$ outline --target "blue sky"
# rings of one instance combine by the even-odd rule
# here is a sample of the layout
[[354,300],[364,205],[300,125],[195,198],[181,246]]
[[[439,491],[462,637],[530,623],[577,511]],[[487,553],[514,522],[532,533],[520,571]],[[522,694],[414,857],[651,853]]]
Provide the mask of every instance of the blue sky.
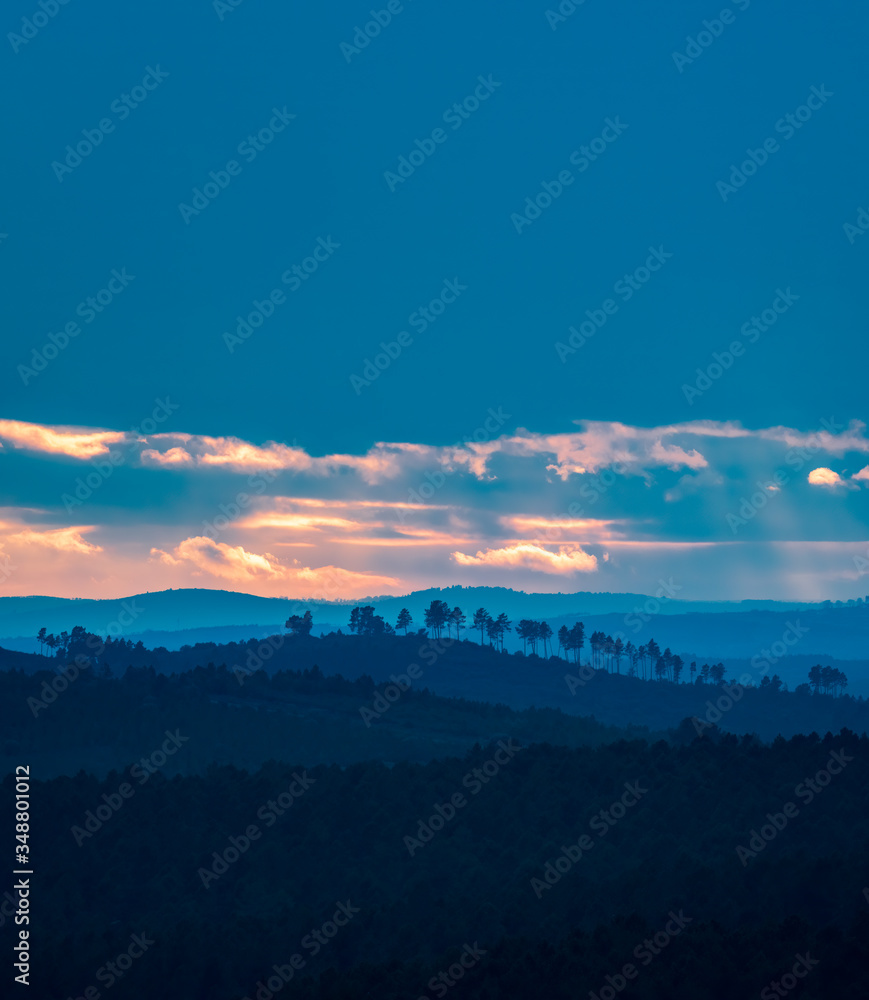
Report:
[[[505,537],[467,510],[562,518],[587,482],[618,461],[618,449],[558,472],[542,456],[476,472],[432,446],[449,447],[478,431],[494,438],[586,434],[579,451],[612,439],[613,428],[670,428],[706,420],[755,432],[704,439],[664,431],[643,444],[646,465],[619,475],[591,517],[629,520],[621,544],[717,541],[715,580],[703,577],[709,555],[689,546],[676,560],[695,596],[855,596],[866,589],[852,559],[865,535],[862,430],[844,430],[865,417],[866,243],[856,226],[866,206],[865,10],[843,3],[674,3],[660,9],[587,0],[555,22],[556,4],[404,4],[358,54],[344,49],[371,18],[371,3],[309,8],[264,0],[132,8],[70,0],[25,45],[10,36],[41,8],[28,2],[7,5],[0,73],[8,101],[0,259],[6,289],[0,372],[3,419],[13,422],[0,457],[3,507],[10,537],[87,527],[85,546],[37,543],[51,558],[41,579],[19,570],[3,582],[7,592],[128,592],[136,561],[152,560],[155,586],[190,582],[177,551],[253,472],[247,464],[195,465],[203,437],[288,446],[310,456],[369,455],[378,442],[411,444],[416,458],[380,486],[345,468],[306,479],[294,458],[263,491],[275,510],[288,498],[403,503],[426,471],[448,470],[450,533],[469,542],[416,548],[411,568],[400,545],[342,545],[293,531],[258,540],[233,523],[209,552],[222,566],[238,548],[277,567],[298,544],[312,573],[327,566],[362,575],[361,592],[447,582],[500,582],[526,589],[650,589],[676,558],[662,549],[615,558],[592,532],[552,541],[517,530]],[[101,453],[37,445],[28,425],[133,433],[162,398],[176,407],[155,433],[197,436],[184,461],[155,460],[180,441],[163,438],[134,448],[83,509],[60,502],[68,484]],[[734,530],[726,517],[780,468],[791,470],[786,502]],[[779,427],[804,436],[824,431],[824,419],[849,438],[796,470]],[[265,591],[260,577],[216,577],[198,542],[197,584]],[[706,465],[662,464],[651,456],[657,441],[699,452]],[[224,337],[274,292],[273,313],[248,338]],[[80,331],[37,372],[49,335],[77,321]],[[182,208],[214,173],[225,185],[195,216]],[[65,149],[110,126],[91,153],[65,170]],[[431,152],[400,184],[389,178],[420,147]],[[484,568],[455,558],[511,550]],[[101,313],[88,312],[87,298],[117,288]],[[546,185],[552,202],[516,225]],[[749,159],[743,184],[728,191],[732,168]],[[803,548],[786,559],[769,551],[771,541]],[[297,576],[278,575],[267,588],[302,586]],[[596,569],[581,568],[574,552],[595,553]],[[257,150],[246,137],[279,126]],[[819,544],[856,547],[821,559]],[[491,411],[507,415],[492,433],[483,429]],[[550,552],[550,557],[514,553],[522,543]]]

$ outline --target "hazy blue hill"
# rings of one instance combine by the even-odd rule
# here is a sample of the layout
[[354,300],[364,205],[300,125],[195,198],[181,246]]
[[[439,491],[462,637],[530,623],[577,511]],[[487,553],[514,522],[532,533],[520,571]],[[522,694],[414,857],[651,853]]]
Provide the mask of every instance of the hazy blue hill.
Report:
[[415,617],[421,617],[425,608],[435,599],[444,600],[452,607],[457,605],[467,612],[482,606],[495,613],[503,611],[510,617],[553,618],[562,615],[576,617],[616,613],[625,614],[652,602],[660,614],[675,614],[690,611],[716,613],[751,610],[759,607],[780,610],[791,610],[809,606],[795,602],[759,601],[680,601],[676,589],[662,600],[658,599],[666,593],[664,586],[669,581],[662,581],[652,594],[595,592],[551,593],[526,593],[502,587],[467,587],[431,588],[398,597],[374,597],[365,599],[364,603],[373,604],[379,613],[391,618],[403,607],[407,607]]
[[22,597],[0,597],[0,637],[35,635],[42,626],[53,632],[68,631],[76,624],[101,634],[121,628],[124,634],[249,624],[266,625],[282,622],[294,611],[310,608],[316,623],[346,622],[353,604],[368,603],[391,621],[404,606],[421,625],[423,612],[433,599],[446,600],[451,606],[459,605],[469,614],[482,605],[494,613],[503,611],[513,618],[549,618],[632,613],[636,609],[653,608],[655,614],[670,615],[689,611],[710,614],[759,609],[790,611],[813,606],[783,602],[691,602],[651,595],[577,592],[564,594],[530,594],[501,587],[453,587],[420,591],[398,597],[371,597],[352,602],[310,602],[278,598],[268,598],[223,590],[183,589],[140,594],[117,600],[75,599],[42,596]]
[[[502,588],[454,588],[427,590],[396,598],[370,598],[378,612],[394,623],[401,607],[408,607],[414,619],[414,628],[422,626],[424,610],[435,598],[462,607],[469,620],[480,605],[494,614],[505,611],[515,624],[520,618],[546,619],[556,633],[561,625],[571,626],[578,618],[585,622],[587,638],[596,630],[632,641],[638,646],[652,638],[687,660],[760,662],[772,651],[777,672],[792,686],[805,680],[801,662],[791,665],[781,657],[815,657],[815,661],[864,660],[869,649],[869,605],[824,603],[798,606],[768,602],[769,607],[758,607],[759,602],[717,604],[682,602],[630,594],[527,594]],[[37,652],[36,633],[43,626],[56,633],[81,625],[98,634],[124,635],[151,648],[162,646],[176,651],[186,644],[237,642],[279,633],[288,615],[310,606],[314,621],[313,635],[346,628],[354,602],[316,604],[223,591],[189,589],[143,594],[117,601],[75,600],[45,597],[0,597],[0,645],[25,652]],[[862,684],[863,666],[845,667],[854,692],[869,693]],[[506,647],[513,652],[523,647],[513,631],[506,636]],[[617,604],[622,611],[606,610]]]

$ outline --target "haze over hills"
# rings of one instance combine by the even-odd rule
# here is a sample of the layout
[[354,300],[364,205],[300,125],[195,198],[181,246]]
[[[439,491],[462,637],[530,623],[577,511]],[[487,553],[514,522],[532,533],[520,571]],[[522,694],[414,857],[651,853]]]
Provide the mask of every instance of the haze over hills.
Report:
[[[514,623],[523,618],[546,619],[554,630],[582,619],[588,635],[597,630],[640,644],[652,637],[685,657],[750,659],[777,645],[779,658],[791,654],[843,659],[863,659],[869,646],[869,606],[861,602],[804,604],[770,601],[691,602],[660,591],[656,595],[595,593],[531,594],[499,587],[455,587],[418,591],[402,597],[372,597],[353,602],[321,602],[271,598],[219,590],[181,589],[142,594],[116,600],[73,599],[37,596],[0,598],[0,646],[28,652],[37,651],[36,633],[43,627],[56,634],[80,625],[96,633],[140,639],[150,648],[161,646],[172,649],[199,642],[232,642],[279,633],[289,615],[311,609],[315,635],[347,628],[350,609],[357,604],[370,604],[393,625],[401,608],[407,607],[413,616],[412,630],[423,626],[425,608],[436,598],[461,607],[470,620],[475,608],[484,607],[495,615],[503,610]],[[507,634],[505,646],[511,650],[522,649],[522,642],[513,631]]]
[[626,614],[653,601],[655,614],[680,614],[688,612],[720,613],[754,610],[787,611],[820,607],[811,603],[768,601],[691,601],[678,598],[681,589],[678,582],[662,580],[656,594],[578,592],[574,593],[526,593],[502,587],[467,587],[431,588],[401,596],[374,596],[352,601],[325,601],[262,597],[239,592],[204,589],[177,589],[139,594],[117,599],[62,598],[46,596],[0,597],[0,636],[27,635],[43,626],[55,632],[79,624],[98,632],[113,622],[126,633],[158,630],[169,631],[210,626],[282,622],[298,609],[310,609],[316,620],[344,622],[348,606],[370,604],[389,621],[405,606],[420,622],[424,609],[436,598],[469,611],[481,606],[497,608],[512,617],[552,618],[559,616]]

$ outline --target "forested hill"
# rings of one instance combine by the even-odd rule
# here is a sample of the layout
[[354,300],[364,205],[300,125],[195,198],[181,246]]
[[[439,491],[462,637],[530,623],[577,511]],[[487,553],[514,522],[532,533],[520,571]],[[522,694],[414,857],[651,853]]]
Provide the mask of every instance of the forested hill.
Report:
[[[667,680],[646,680],[578,666],[559,657],[546,658],[506,653],[469,641],[432,640],[416,635],[359,636],[332,634],[324,637],[276,635],[270,639],[220,645],[200,644],[177,651],[151,650],[122,641],[103,644],[98,663],[119,675],[129,666],[152,667],[158,672],[177,673],[209,664],[226,665],[239,691],[255,671],[310,670],[316,667],[323,673],[355,679],[368,676],[382,686],[416,665],[420,674],[410,680],[413,691],[426,688],[442,696],[504,704],[517,711],[531,707],[557,708],[570,715],[593,716],[600,723],[621,727],[637,725],[660,731],[676,728],[685,717],[696,716],[737,734],[756,734],[766,740],[798,733],[835,731],[845,726],[859,732],[869,731],[869,705],[864,699],[776,690],[774,686],[746,687],[744,696],[728,705],[726,688],[710,683],[675,684]],[[56,667],[59,661],[28,656],[28,663]],[[715,714],[720,698],[727,707],[720,719]],[[725,686],[738,678],[724,677]]]
[[869,840],[869,740],[844,733],[759,746],[750,740],[695,741],[683,747],[622,741],[593,749],[495,744],[424,765],[374,763],[308,768],[304,759],[269,764],[249,775],[229,767],[214,767],[204,776],[136,780],[127,773],[32,782],[33,825],[39,832],[41,997],[81,996],[105,962],[125,949],[134,933],[153,943],[117,996],[220,1000],[257,997],[257,985],[284,970],[287,996],[318,1000],[444,996],[427,985],[464,953],[470,956],[449,995],[457,1000],[568,1000],[598,992],[630,962],[639,976],[625,997],[716,998],[755,997],[807,953],[814,964],[802,997],[826,998],[869,996],[866,844]]
[[[57,633],[78,624],[104,635],[109,625],[122,629],[124,633],[228,625],[281,623],[293,612],[310,608],[316,623],[343,623],[352,605],[347,602],[305,601],[264,597],[228,591],[197,589],[180,589],[134,595],[123,599],[74,599],[42,596],[0,597],[0,636],[33,636],[42,625]],[[578,615],[626,614],[650,600],[658,602],[658,613],[699,612],[717,613],[754,610],[790,611],[813,606],[794,602],[758,601],[728,602],[697,602],[681,600],[676,588],[655,595],[578,592],[565,594],[531,594],[500,587],[454,587],[419,591],[400,597],[374,597],[355,602],[374,605],[377,612],[393,621],[401,607],[407,607],[418,621],[433,598],[468,608],[493,606],[515,618]]]
[[635,726],[617,728],[552,709],[513,711],[505,706],[438,697],[423,690],[389,688],[387,694],[367,676],[351,681],[319,671],[261,673],[240,680],[232,671],[211,665],[182,673],[161,674],[148,667],[128,668],[120,679],[100,675],[100,670],[69,668],[65,673],[0,671],[0,732],[3,736],[1,775],[23,758],[43,777],[86,771],[101,777],[114,769],[119,771],[160,745],[167,731],[183,733],[185,740],[164,766],[165,774],[203,774],[216,762],[255,770],[268,760],[302,760],[308,765],[324,763],[345,766],[356,761],[425,761],[452,754],[463,754],[475,745],[511,738],[525,745],[544,742],[568,746],[594,746],[623,739],[657,740],[668,736]]

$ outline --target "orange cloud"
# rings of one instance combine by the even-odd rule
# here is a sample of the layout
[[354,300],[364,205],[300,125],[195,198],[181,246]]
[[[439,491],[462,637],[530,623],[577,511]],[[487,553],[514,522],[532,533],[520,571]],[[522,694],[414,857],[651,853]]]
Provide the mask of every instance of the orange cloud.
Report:
[[148,439],[152,445],[169,444],[165,453],[154,447],[143,451],[141,457],[145,464],[156,466],[170,466],[185,465],[207,467],[227,467],[235,471],[244,472],[290,469],[300,471],[311,468],[314,460],[302,449],[272,442],[260,447],[233,437],[212,437],[178,433],[153,435]]
[[363,545],[375,547],[391,547],[398,548],[410,546],[453,546],[467,542],[469,539],[457,536],[450,533],[427,529],[395,528],[401,537],[347,538],[332,538],[328,541],[346,545]]
[[186,539],[169,552],[155,548],[151,549],[151,559],[173,568],[192,568],[195,575],[207,574],[239,584],[273,582],[295,585],[296,596],[317,597],[321,599],[351,597],[353,592],[363,595],[376,591],[400,587],[400,581],[392,577],[349,570],[331,565],[314,568],[303,566],[295,560],[292,565],[286,566],[270,553],[259,554],[203,536],[197,536]]
[[264,512],[256,514],[238,523],[240,528],[253,528],[272,527],[292,529],[299,529],[328,527],[348,530],[352,529],[383,526],[377,522],[367,523],[339,517],[324,515],[312,515],[297,513]]
[[193,456],[181,447],[173,447],[163,454],[153,449],[147,449],[141,452],[140,457],[141,461],[147,465],[174,467],[192,466],[194,462]]
[[551,574],[569,575],[578,572],[591,572],[597,570],[597,558],[578,547],[570,546],[560,546],[557,552],[550,551],[535,543],[529,542],[521,542],[504,548],[480,550],[473,556],[458,552],[451,553],[456,562],[464,566],[490,566],[499,568],[528,569]]
[[52,427],[12,420],[0,420],[0,440],[18,449],[59,454],[80,459],[87,459],[109,453],[109,445],[127,440],[123,432],[85,430],[67,427]]
[[221,578],[237,581],[245,581],[264,576],[273,578],[282,575],[282,569],[270,554],[262,555],[248,552],[241,546],[231,546],[204,536],[195,536],[184,540],[170,553],[155,548],[151,550],[151,556],[170,566],[179,566],[185,563],[190,563],[199,570]]
[[841,477],[838,473],[826,467],[820,467],[811,471],[808,476],[808,482],[813,485],[818,485],[828,487],[842,487],[846,485],[845,481]]
[[83,533],[95,530],[95,526],[78,526],[59,529],[40,531],[29,528],[7,537],[10,543],[19,542],[29,545],[36,545],[58,551],[90,555],[104,551],[101,547],[88,542],[82,537]]
[[583,430],[575,433],[543,435],[526,432],[500,441],[500,451],[521,456],[553,455],[556,460],[546,467],[564,481],[574,474],[594,473],[603,468],[622,467],[625,475],[645,474],[647,467],[665,466],[671,469],[683,468],[700,469],[708,465],[706,458],[695,449],[686,450],[679,445],[666,443],[664,439],[686,431],[678,425],[655,428],[638,428],[615,422],[589,422],[583,422]]
[[527,536],[529,532],[538,530],[550,534],[551,539],[556,532],[580,533],[587,538],[592,537],[596,540],[608,540],[615,536],[609,526],[626,523],[620,520],[612,519],[608,520],[588,518],[582,519],[566,517],[554,517],[522,515],[501,516],[501,523],[518,534]]

